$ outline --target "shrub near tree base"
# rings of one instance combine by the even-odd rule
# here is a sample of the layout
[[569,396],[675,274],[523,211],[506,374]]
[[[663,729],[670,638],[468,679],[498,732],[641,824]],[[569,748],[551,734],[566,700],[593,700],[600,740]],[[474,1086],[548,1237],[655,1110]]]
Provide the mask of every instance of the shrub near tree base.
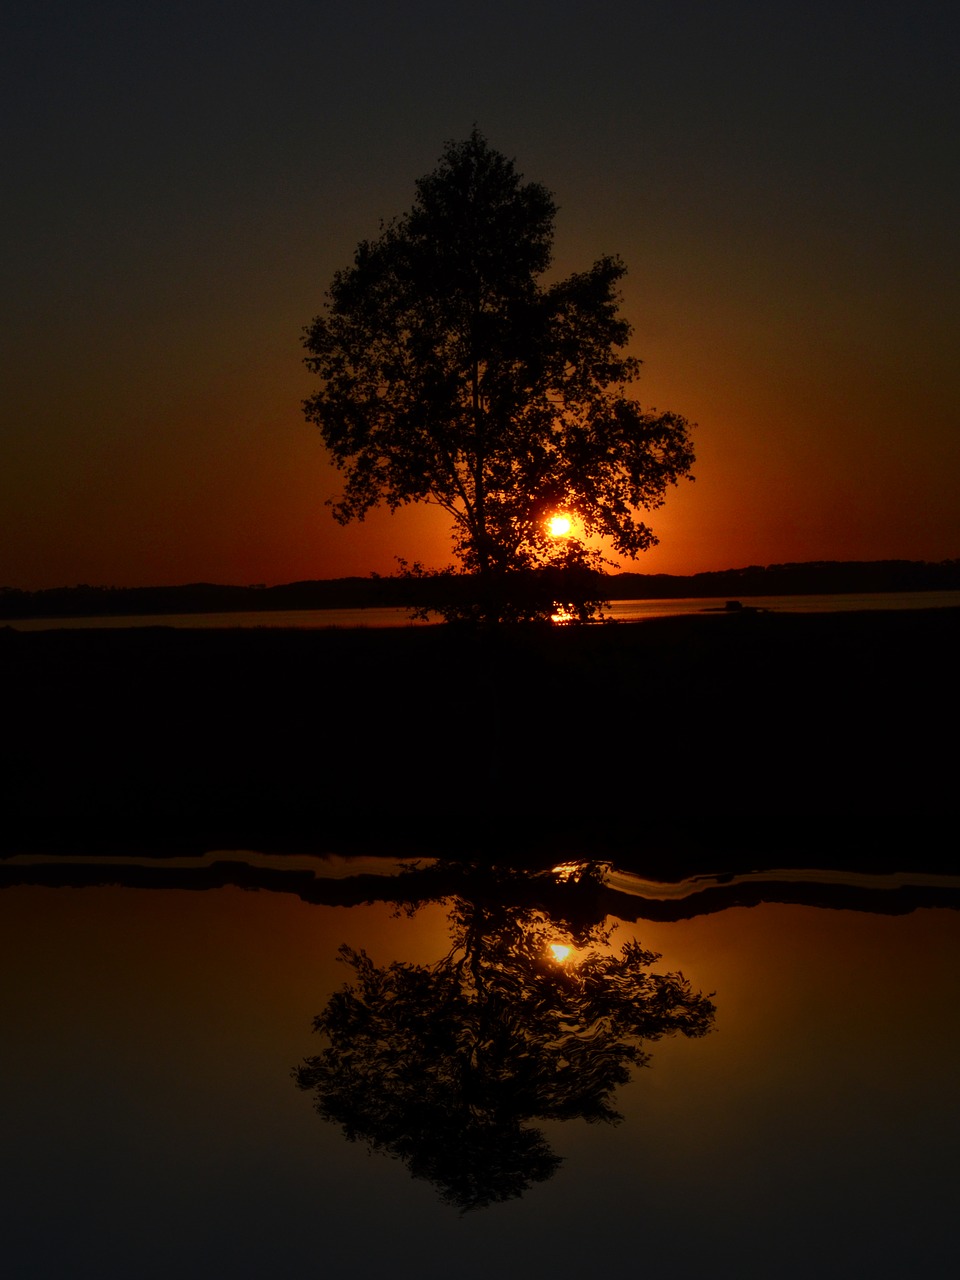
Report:
[[[658,541],[637,513],[661,506],[668,486],[688,475],[693,462],[689,423],[678,414],[647,412],[627,393],[641,362],[623,353],[631,328],[619,312],[618,285],[626,270],[617,258],[601,257],[589,270],[546,287],[539,281],[550,265],[556,205],[545,187],[529,182],[475,130],[463,143],[449,143],[436,170],[418,181],[414,207],[357,248],[353,266],[334,275],[325,310],[305,330],[306,365],[321,378],[320,390],[303,405],[347,480],[333,513],[342,523],[361,518],[374,506],[426,502],[441,506],[453,520],[453,550],[470,582],[469,602],[440,608],[447,616],[494,620],[550,617],[558,603],[531,589],[534,571],[548,569],[579,586],[561,594],[575,619],[592,617],[599,601],[582,588],[605,561],[589,540],[599,534],[616,554],[634,557]],[[560,512],[571,520],[569,533],[551,532],[550,523]]]

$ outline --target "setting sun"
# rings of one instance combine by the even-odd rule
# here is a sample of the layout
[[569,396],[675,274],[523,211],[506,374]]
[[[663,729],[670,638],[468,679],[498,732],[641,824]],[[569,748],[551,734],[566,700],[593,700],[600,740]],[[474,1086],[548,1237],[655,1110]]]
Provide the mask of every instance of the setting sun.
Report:
[[568,958],[571,953],[571,947],[563,944],[550,944],[549,949],[552,954],[554,959],[559,963],[563,963]]
[[572,522],[569,516],[562,514],[556,514],[548,519],[547,524],[548,531],[550,535],[557,538],[566,536],[570,533],[572,526]]

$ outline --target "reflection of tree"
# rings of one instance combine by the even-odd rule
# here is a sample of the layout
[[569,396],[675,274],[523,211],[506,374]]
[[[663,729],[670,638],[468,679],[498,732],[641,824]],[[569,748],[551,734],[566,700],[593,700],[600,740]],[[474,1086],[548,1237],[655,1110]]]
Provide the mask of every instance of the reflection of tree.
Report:
[[[629,1080],[630,1068],[649,1062],[642,1044],[678,1031],[688,1036],[701,1036],[711,1028],[715,1007],[679,974],[651,974],[656,955],[629,941],[618,954],[607,948],[608,936],[599,926],[560,927],[538,908],[483,904],[458,897],[451,901],[452,947],[444,958],[430,966],[400,963],[377,967],[364,952],[342,946],[341,957],[352,970],[351,982],[333,995],[313,1025],[327,1037],[327,1047],[296,1070],[298,1086],[314,1092],[317,1112],[341,1125],[347,1137],[403,1159],[413,1176],[433,1181],[445,1201],[464,1210],[515,1197],[555,1173],[560,1161],[530,1120],[582,1118],[592,1122],[621,1120],[610,1101],[613,1089]],[[582,948],[565,962],[554,958],[552,944]]]

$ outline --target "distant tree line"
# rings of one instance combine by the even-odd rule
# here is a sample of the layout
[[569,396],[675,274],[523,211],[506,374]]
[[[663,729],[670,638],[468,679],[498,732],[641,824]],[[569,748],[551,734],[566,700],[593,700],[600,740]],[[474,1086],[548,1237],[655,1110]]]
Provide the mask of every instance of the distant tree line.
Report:
[[687,577],[622,573],[610,578],[607,585],[609,599],[646,599],[709,596],[768,596],[822,594],[850,594],[948,590],[960,589],[960,558],[934,562],[901,560],[861,561],[817,561],[767,565],[698,573]]
[[[465,576],[455,574],[420,577],[406,573],[393,576],[350,577],[328,580],[311,580],[276,586],[231,586],[202,583],[165,587],[107,587],[84,585],[32,591],[0,587],[0,619],[128,616],[388,607],[427,608],[466,589]],[[597,598],[612,600],[699,597],[744,597],[817,594],[850,594],[913,591],[960,590],[960,558],[934,563],[907,560],[787,563],[700,573],[688,576],[628,573],[595,575]],[[524,589],[558,600],[564,596],[563,572],[549,569],[531,573]]]

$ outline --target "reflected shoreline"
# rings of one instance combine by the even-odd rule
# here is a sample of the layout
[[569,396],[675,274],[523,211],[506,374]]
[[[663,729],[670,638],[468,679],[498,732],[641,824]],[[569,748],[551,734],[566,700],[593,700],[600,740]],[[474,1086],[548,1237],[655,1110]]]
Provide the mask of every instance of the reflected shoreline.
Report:
[[[475,864],[432,859],[406,863],[393,858],[366,858],[289,856],[240,851],[221,851],[194,857],[60,857],[31,854],[0,859],[0,888],[25,885],[55,888],[114,887],[198,891],[233,888],[291,894],[310,904],[345,907],[374,902],[405,904],[446,898],[460,891],[465,874],[475,875]],[[960,876],[905,871],[876,873],[826,868],[783,868],[702,874],[669,881],[652,879],[607,863],[576,862],[569,867],[593,867],[597,874],[586,887],[557,876],[555,868],[517,872],[511,895],[516,902],[545,902],[554,907],[577,901],[598,919],[609,916],[625,921],[674,921],[767,902],[895,915],[931,907],[960,910]]]

